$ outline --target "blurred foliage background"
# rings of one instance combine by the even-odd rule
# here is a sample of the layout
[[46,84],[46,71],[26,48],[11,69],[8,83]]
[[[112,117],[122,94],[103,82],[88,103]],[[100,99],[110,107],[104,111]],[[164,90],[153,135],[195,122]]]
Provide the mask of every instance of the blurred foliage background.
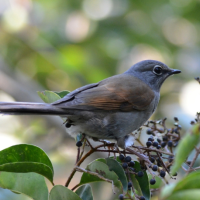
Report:
[[[133,0],[58,0],[54,1],[40,0],[0,0],[0,101],[24,101],[41,102],[36,92],[47,89],[56,91],[67,90],[73,90],[83,85],[99,81],[115,74],[121,73],[140,60],[149,59],[154,59],[162,61],[171,67],[182,70],[182,74],[170,78],[166,81],[161,90],[161,99],[157,110],[151,118],[156,119],[167,117],[170,125],[175,115],[179,118],[185,130],[190,127],[190,122],[195,116],[196,112],[200,110],[200,88],[194,77],[200,75],[200,11],[200,0],[173,0],[165,1],[155,0],[149,1]],[[62,120],[57,117],[23,116],[0,116],[0,150],[18,143],[27,143],[34,144],[44,149],[50,157],[55,168],[55,184],[64,184],[75,161],[76,149],[74,140],[68,137],[62,124]],[[102,199],[109,200],[114,198],[110,185],[103,183],[100,191],[97,183],[93,185],[95,200]],[[14,194],[5,190],[0,190],[0,199],[26,199],[25,197]],[[75,177],[70,187],[80,178],[80,174]],[[94,155],[92,159],[103,155]]]

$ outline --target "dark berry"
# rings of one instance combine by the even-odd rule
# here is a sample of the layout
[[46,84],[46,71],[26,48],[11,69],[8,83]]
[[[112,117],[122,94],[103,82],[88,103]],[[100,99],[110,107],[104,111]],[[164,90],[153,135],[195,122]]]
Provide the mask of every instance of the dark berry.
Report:
[[149,129],[145,132],[149,135],[153,134],[153,133],[152,129]]
[[134,167],[135,163],[134,161],[130,161],[129,165],[130,167]]
[[152,142],[148,141],[146,143],[147,148],[148,146],[149,148],[152,144]]
[[120,199],[118,200],[123,200],[124,199],[124,195],[122,194],[120,194],[118,198]]
[[163,136],[163,141],[168,141],[168,137],[167,136]]
[[153,146],[156,147],[158,146],[158,142],[153,142]]
[[166,174],[166,172],[162,170],[160,172],[160,176],[164,178]]
[[125,157],[124,162],[130,162],[131,161],[131,157],[130,156],[126,156],[128,157]]
[[165,148],[164,147],[166,146],[166,142],[162,142],[161,145],[161,147]]
[[151,157],[150,160],[153,164],[155,162],[155,158],[153,157]]
[[77,147],[81,147],[82,146],[82,142],[80,141],[79,140],[76,144]]
[[131,188],[132,187],[132,183],[130,181],[128,184],[128,188]]
[[144,173],[141,171],[140,171],[137,173],[138,177],[143,177]]
[[168,144],[168,147],[172,147],[173,145],[173,143],[170,139],[167,144]]
[[122,166],[124,169],[127,169],[128,165],[127,163],[123,163]]
[[142,196],[138,199],[141,200],[145,200],[145,198],[146,197]]
[[174,121],[178,122],[179,121],[177,117],[174,117]]
[[121,154],[120,153],[119,158],[122,162],[124,160],[124,156],[125,155]]
[[148,141],[154,141],[154,140],[151,136],[150,138],[149,136]]
[[155,148],[160,149],[161,147],[161,145],[159,145]]
[[152,168],[153,171],[157,171],[158,167],[157,165],[154,165]]
[[195,124],[195,121],[191,121],[190,124],[193,125]]
[[158,143],[161,143],[161,139],[157,138]]
[[150,182],[151,185],[153,185],[157,182],[156,181],[155,179],[151,179]]

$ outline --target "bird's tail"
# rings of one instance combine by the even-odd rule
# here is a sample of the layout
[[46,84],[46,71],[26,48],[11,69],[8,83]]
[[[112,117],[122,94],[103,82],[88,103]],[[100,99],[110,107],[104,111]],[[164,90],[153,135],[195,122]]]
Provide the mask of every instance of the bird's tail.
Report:
[[51,104],[43,103],[38,103],[20,102],[0,102],[0,113],[4,114],[19,115],[59,115],[63,116],[64,115],[68,115],[67,110],[60,108]]

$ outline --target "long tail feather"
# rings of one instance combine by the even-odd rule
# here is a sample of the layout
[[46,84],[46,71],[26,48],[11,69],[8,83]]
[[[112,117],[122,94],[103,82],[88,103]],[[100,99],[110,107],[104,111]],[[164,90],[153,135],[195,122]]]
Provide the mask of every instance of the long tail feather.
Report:
[[38,103],[20,102],[0,102],[0,113],[4,114],[19,115],[65,115],[68,113],[67,110],[65,110],[56,106],[50,104],[42,103]]

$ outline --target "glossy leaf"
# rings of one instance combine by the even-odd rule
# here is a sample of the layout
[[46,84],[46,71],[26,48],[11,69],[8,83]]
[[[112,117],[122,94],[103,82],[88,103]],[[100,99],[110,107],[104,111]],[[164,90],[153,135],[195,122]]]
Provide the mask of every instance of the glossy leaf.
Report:
[[139,196],[143,196],[143,194],[140,186],[139,183],[134,174],[130,174],[131,180],[133,184],[134,188],[137,192],[137,193]]
[[198,189],[194,189],[190,190],[186,190],[174,193],[174,194],[170,196],[165,200],[199,200],[200,198],[200,190]]
[[78,188],[75,193],[83,200],[93,200],[93,196],[91,186],[89,184],[85,184],[87,185],[84,185]]
[[48,189],[46,183],[44,179],[45,178],[40,175],[35,173],[17,173],[5,172],[1,172],[0,175],[0,187],[6,189],[8,189],[16,193],[19,193],[24,194],[31,198],[32,199],[43,200],[47,200],[48,198]]
[[62,98],[71,92],[66,90],[65,91],[61,91],[61,92],[54,91],[54,93],[55,93],[61,97]]
[[[107,179],[112,180],[114,184],[117,188],[121,189],[122,186],[120,180],[119,182],[118,177],[115,172],[109,170],[109,168],[105,163],[95,160],[86,167],[87,170],[97,173]],[[80,185],[92,182],[103,181],[103,180],[94,175],[89,174],[84,172],[81,178]]]
[[182,165],[186,160],[189,155],[196,145],[198,144],[200,136],[200,127],[199,125],[195,125],[193,128],[192,132],[191,134],[187,134],[180,142],[177,148],[176,154],[175,156],[174,165],[172,166],[171,173],[172,174],[176,173]]
[[182,179],[177,183],[171,184],[169,186],[165,186],[163,190],[162,191],[161,196],[163,199],[167,199],[172,195],[176,194],[176,193],[181,191],[188,190],[200,189],[200,180],[199,182],[200,176],[200,171],[196,171],[198,172],[194,172],[188,175]]
[[81,198],[75,193],[71,190],[66,187],[65,187],[61,185],[57,185],[53,187],[50,192],[49,199],[50,200],[81,200]]
[[35,172],[44,176],[48,179],[53,183],[53,175],[54,173],[52,164],[50,160],[44,151],[38,147],[31,145],[25,144],[22,144],[18,145],[12,146],[1,151],[0,152],[0,171],[15,172],[19,173],[19,172],[23,173],[30,172]]
[[[144,174],[143,177],[138,177],[137,175],[135,176],[139,184],[144,197],[145,197],[146,200],[149,200],[150,198],[150,186],[148,176],[146,172],[147,171],[143,171]],[[136,172],[142,171],[141,166],[140,168],[140,163],[136,161],[135,162],[134,168],[136,169]]]
[[200,171],[195,172],[191,173],[185,177],[180,181],[177,183],[175,189],[174,187],[174,191],[177,191],[187,189],[200,189]]
[[115,172],[119,178],[120,182],[121,181],[123,188],[124,192],[127,192],[128,188],[128,183],[124,170],[120,164],[115,160],[111,158],[106,158],[108,159],[104,159],[106,160],[106,164],[108,165],[110,170]]
[[172,194],[173,191],[176,185],[175,183],[171,183],[171,184],[166,185],[162,190],[160,195],[161,199],[165,199]]
[[62,98],[56,93],[51,91],[46,90],[44,91],[39,91],[37,92],[41,99],[46,103],[52,103]]

